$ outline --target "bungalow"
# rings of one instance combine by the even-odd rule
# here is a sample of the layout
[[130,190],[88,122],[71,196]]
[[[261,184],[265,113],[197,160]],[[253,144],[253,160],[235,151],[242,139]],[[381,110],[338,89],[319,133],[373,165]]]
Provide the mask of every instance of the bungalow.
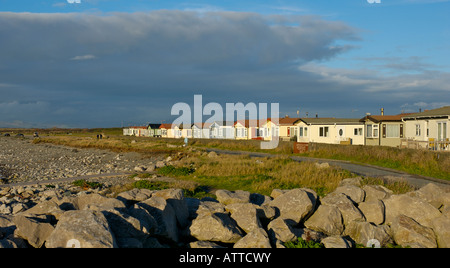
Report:
[[125,128],[123,130],[123,135],[134,136],[149,136],[149,133],[147,127],[143,126],[129,126],[131,127]]
[[278,120],[273,120],[270,118],[266,119],[259,120],[259,131],[258,136],[265,140],[273,140],[274,138],[278,138],[279,140],[279,131],[280,133],[279,127],[280,127]]
[[258,131],[259,127],[258,126],[258,120],[252,120],[247,119],[243,120],[239,120],[234,123],[235,135],[235,139],[240,140],[244,139],[246,140],[251,139],[255,139],[259,138]]
[[160,125],[162,124],[150,124],[152,123],[148,124],[148,133],[150,137],[161,137],[161,132]]
[[209,123],[195,123],[191,125],[192,133],[192,138],[204,138],[209,139],[210,137],[210,130],[209,126],[212,125]]
[[331,118],[301,118],[296,124],[298,130],[297,142],[309,142],[333,144],[343,144],[364,145],[364,123],[357,119]]
[[280,140],[283,140],[288,141],[292,139],[298,140],[297,139],[299,135],[299,127],[295,124],[301,119],[299,118],[295,118],[285,117],[279,119],[279,130]]
[[367,115],[359,121],[365,124],[365,129],[366,133],[365,138],[365,145],[375,145],[384,146],[399,147],[401,144],[401,140],[404,136],[404,127],[405,125],[401,118],[407,114],[391,115]]
[[175,137],[174,133],[174,129],[172,129],[172,124],[161,124],[159,128],[161,131],[161,136],[167,138],[173,138]]
[[[449,147],[450,119],[450,106],[446,106],[440,108],[403,116],[402,119],[405,125],[405,138],[409,140],[417,141],[421,148],[448,149]],[[441,144],[438,146],[436,145],[436,141]]]
[[221,121],[216,121],[211,124],[210,129],[210,138],[217,139],[234,139],[235,135],[234,136],[235,132],[233,126],[233,122]]

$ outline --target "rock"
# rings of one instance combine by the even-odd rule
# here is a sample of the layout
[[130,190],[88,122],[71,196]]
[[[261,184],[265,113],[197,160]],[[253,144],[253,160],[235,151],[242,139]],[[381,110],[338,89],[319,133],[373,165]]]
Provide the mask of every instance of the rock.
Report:
[[19,216],[14,217],[14,222],[17,228],[15,232],[18,236],[28,241],[29,244],[35,248],[40,248],[48,238],[53,231],[54,231],[54,227],[48,222],[41,221],[43,220],[39,218],[24,217],[26,216],[19,215]]
[[441,216],[440,211],[428,203],[420,199],[416,198],[404,194],[402,195],[394,195],[389,198],[384,200],[385,210],[385,223],[390,225],[396,217],[400,215],[404,215],[409,217],[413,219],[422,225],[428,227],[432,227],[432,220],[437,217]]
[[158,196],[153,196],[148,199],[141,202],[137,203],[138,206],[143,208],[147,210],[153,217],[156,221],[158,226],[156,233],[159,236],[165,239],[169,239],[175,242],[178,242],[179,237],[177,224],[177,220],[176,216],[175,211],[171,205],[163,198]]
[[406,246],[424,248],[436,248],[437,244],[433,230],[430,228],[423,226],[413,219],[407,216],[403,215],[398,215],[392,222],[391,227],[394,239],[396,243],[405,247]]
[[406,194],[411,197],[420,199],[427,202],[428,203],[434,207],[438,209],[442,206],[447,203],[448,205],[450,202],[450,195],[445,192],[443,188],[440,187],[433,183],[428,183],[428,184],[417,190]]
[[315,166],[320,169],[325,169],[330,168],[330,167],[329,163],[325,162],[323,163],[315,163]]
[[346,225],[352,221],[365,221],[365,218],[363,214],[359,209],[354,206],[354,204],[345,194],[333,192],[321,199],[321,204],[327,205],[336,206],[342,214],[344,225]]
[[135,168],[134,166],[134,171],[138,172],[142,172],[146,171],[146,168],[141,166],[136,166]]
[[273,189],[270,195],[270,197],[274,199],[278,197],[279,196],[283,195],[284,193],[288,192],[288,190],[274,189]]
[[221,190],[217,190],[215,193],[218,201],[223,204],[227,205],[235,203],[249,203],[250,201],[250,193],[246,191],[239,190],[235,191]]
[[190,235],[199,240],[228,243],[235,243],[240,240],[243,236],[243,234],[237,226],[235,222],[226,214],[220,213],[214,213],[209,215],[205,214],[200,215],[192,221],[189,230]]
[[298,224],[304,220],[308,216],[312,213],[315,208],[317,196],[312,190],[306,191],[303,189],[293,189],[279,196],[269,203],[269,205],[276,208],[280,212],[280,216],[286,219],[290,219]]
[[285,219],[281,217],[278,217],[270,222],[267,227],[269,236],[271,241],[276,245],[276,241],[286,242],[295,241],[297,240],[297,236],[295,230],[290,226],[294,225],[290,222],[292,220],[288,219]]
[[364,190],[366,195],[365,198],[365,202],[377,201],[378,200],[383,200],[390,197],[393,193],[392,191],[381,185],[364,185],[362,189]]
[[260,228],[256,228],[250,232],[245,236],[234,244],[233,248],[272,248],[270,242],[268,235],[264,229]]
[[352,185],[345,185],[337,188],[336,189],[334,192],[337,193],[342,193],[348,196],[352,201],[356,203],[360,203],[364,201],[365,197],[365,191],[360,188],[356,186]]
[[324,246],[326,248],[351,248],[351,246],[352,246],[350,242],[344,238],[340,236],[330,236],[321,240],[321,242]]
[[83,248],[110,248],[117,247],[114,236],[105,217],[101,212],[88,210],[77,210],[73,211],[67,211],[62,215],[55,228],[47,240],[46,245],[47,248],[63,248],[74,245]]
[[367,221],[375,224],[380,225],[384,223],[385,215],[385,208],[384,203],[380,200],[376,200],[378,201],[374,201],[364,202],[360,203],[358,207],[360,210],[364,215]]
[[156,165],[152,163],[150,164],[146,167],[146,171],[149,172],[154,172],[156,168]]
[[235,203],[226,206],[226,210],[231,212],[231,218],[235,220],[237,224],[241,229],[247,233],[249,233],[256,229],[262,228],[262,226],[258,216],[257,210],[255,205],[248,203],[245,204],[241,203]]
[[440,249],[441,248],[450,248],[450,218],[447,217],[443,215],[432,220],[432,228],[435,234],[437,239],[437,243]]
[[167,189],[163,190],[157,191],[153,193],[153,196],[159,196],[165,199],[168,204],[171,205],[175,212],[176,217],[178,223],[181,228],[183,228],[187,227],[189,223],[188,218],[189,220],[189,212],[188,207],[184,199],[184,195],[183,190],[179,189]]
[[344,230],[342,215],[338,208],[334,206],[326,205],[321,205],[314,213],[304,224],[308,228],[317,231],[322,232],[330,236],[335,235],[341,235]]
[[59,205],[52,199],[53,200],[49,200],[45,201],[39,203],[33,207],[21,213],[21,215],[35,215],[33,214],[40,215],[52,215],[56,217],[56,219],[59,219],[60,215],[64,214],[64,210],[60,209]]
[[356,177],[352,178],[349,178],[345,179],[340,182],[339,186],[353,185],[354,186],[361,187],[362,183],[362,177]]
[[352,221],[347,227],[346,225],[345,234],[349,236],[358,244],[365,246],[367,246],[371,240],[375,239],[379,242],[382,247],[393,242],[389,234],[389,227],[385,225],[378,226],[367,222]]
[[90,194],[83,194],[78,196],[74,201],[74,205],[76,209],[83,210],[88,209],[93,210],[97,210],[102,211],[100,210],[119,209],[126,209],[125,204],[121,201],[115,198],[108,198],[96,193]]
[[152,191],[148,189],[141,189],[135,188],[133,189],[128,191],[122,192],[117,196],[117,200],[118,199],[129,205],[131,204],[149,199],[154,191]]
[[222,246],[221,246],[216,243],[208,241],[194,241],[196,242],[192,242],[189,244],[190,248],[226,248]]
[[207,156],[209,158],[214,158],[218,157],[217,153],[213,151],[212,151],[208,153]]
[[163,161],[157,161],[155,165],[156,168],[160,168],[166,166],[166,163]]

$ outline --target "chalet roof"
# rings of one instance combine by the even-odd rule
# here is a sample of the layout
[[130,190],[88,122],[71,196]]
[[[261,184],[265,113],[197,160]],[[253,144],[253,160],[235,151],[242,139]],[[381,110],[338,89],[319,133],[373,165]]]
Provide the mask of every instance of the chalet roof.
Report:
[[170,129],[172,128],[172,124],[168,123],[164,123],[166,124],[161,124],[159,128]]
[[445,106],[437,109],[429,110],[419,113],[410,114],[402,117],[402,118],[407,120],[410,119],[427,118],[431,118],[448,117],[450,116],[450,106]]
[[155,124],[152,123],[148,124],[148,127],[152,129],[156,129],[160,128],[161,124]]
[[300,118],[300,120],[310,125],[325,125],[344,124],[358,124],[360,123],[360,119],[354,118]]
[[407,115],[411,115],[407,113],[402,113],[404,114],[392,115],[370,115],[363,117],[365,118],[360,119],[361,122],[363,122],[367,120],[369,120],[376,123],[383,122],[398,122],[402,121],[402,118]]
[[283,125],[284,126],[289,125],[293,125],[302,118],[297,118],[283,117],[285,118],[280,118],[279,121],[279,125]]

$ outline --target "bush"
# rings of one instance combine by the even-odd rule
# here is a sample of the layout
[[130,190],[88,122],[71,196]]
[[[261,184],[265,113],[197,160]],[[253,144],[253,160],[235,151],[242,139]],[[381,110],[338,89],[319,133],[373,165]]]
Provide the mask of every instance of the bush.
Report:
[[194,168],[182,167],[177,168],[171,165],[169,165],[167,166],[161,167],[158,171],[159,174],[167,176],[167,175],[178,176],[187,176],[191,174],[196,170],[192,169]]
[[287,242],[284,244],[286,248],[322,248],[325,246],[322,244],[317,242],[311,241],[313,240],[306,241],[299,237],[298,240],[299,241],[291,242]]

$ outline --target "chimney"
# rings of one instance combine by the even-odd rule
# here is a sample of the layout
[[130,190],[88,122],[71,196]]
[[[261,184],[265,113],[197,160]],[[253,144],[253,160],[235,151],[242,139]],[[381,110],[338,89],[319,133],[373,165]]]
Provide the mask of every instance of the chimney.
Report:
[[318,113],[316,113],[316,118],[318,118]]
[[384,116],[384,108],[381,108],[381,116]]

